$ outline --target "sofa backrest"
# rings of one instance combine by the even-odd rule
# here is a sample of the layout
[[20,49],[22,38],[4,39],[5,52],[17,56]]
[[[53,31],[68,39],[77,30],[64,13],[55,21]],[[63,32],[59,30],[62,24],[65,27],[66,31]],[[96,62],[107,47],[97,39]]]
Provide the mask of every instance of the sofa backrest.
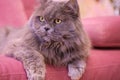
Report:
[[36,1],[38,0],[22,0],[25,11],[25,12],[27,16],[27,18],[29,18],[34,10],[34,9],[36,5]]
[[22,26],[26,23],[27,19],[26,14],[25,14],[23,5],[21,1],[22,0],[1,0],[0,3],[0,26],[7,26],[5,25],[10,26]]

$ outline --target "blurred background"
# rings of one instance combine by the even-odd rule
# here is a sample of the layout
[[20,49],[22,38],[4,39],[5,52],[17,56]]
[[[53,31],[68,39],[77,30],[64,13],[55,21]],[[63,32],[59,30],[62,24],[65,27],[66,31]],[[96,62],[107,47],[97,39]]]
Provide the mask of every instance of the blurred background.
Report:
[[[102,16],[108,16],[119,15],[119,9],[120,7],[117,5],[120,5],[120,0],[78,0],[79,6],[80,6],[80,10],[81,18],[88,18]],[[32,3],[33,7],[34,6],[38,3],[34,1],[36,0],[21,0],[24,2],[25,6],[27,9],[28,10],[33,8],[30,3]],[[31,12],[29,11],[27,12],[28,16],[30,16]],[[117,12],[116,10],[117,8]],[[117,6],[119,7],[116,7]]]
[[[7,25],[5,24],[16,26],[23,26],[23,24],[25,24],[27,22],[34,10],[37,5],[41,3],[37,2],[38,1],[40,0],[15,0],[17,1],[9,0],[0,0],[0,26]],[[78,0],[78,1],[80,8],[80,14],[82,19],[91,18],[101,17],[110,16],[119,16],[120,12],[120,0]],[[64,0],[60,0],[58,1],[62,1]]]
[[80,7],[80,11],[82,19],[83,18],[93,17],[104,16],[111,16],[115,14],[114,11],[114,5],[112,1],[110,0],[78,0]]

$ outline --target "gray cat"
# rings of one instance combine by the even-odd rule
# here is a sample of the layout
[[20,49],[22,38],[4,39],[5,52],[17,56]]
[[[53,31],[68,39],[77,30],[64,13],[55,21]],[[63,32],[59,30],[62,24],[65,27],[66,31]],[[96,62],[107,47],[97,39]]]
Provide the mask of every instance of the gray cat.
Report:
[[90,47],[90,42],[88,38],[83,29],[82,25],[80,21],[79,8],[77,0],[64,1],[58,2],[59,1],[45,0],[40,0],[41,6],[38,6],[38,7],[32,15],[27,26],[26,26],[22,29],[16,29],[11,32],[9,29],[4,29],[4,33],[5,37],[1,39],[4,43],[5,44],[1,44],[2,46],[1,50],[5,53],[4,55],[14,58],[22,62],[25,70],[27,74],[28,80],[45,80],[45,71],[46,73],[45,63],[48,64],[52,65],[56,67],[61,66],[68,66],[68,75],[71,79],[72,80],[79,80],[84,72],[85,71],[86,63]]

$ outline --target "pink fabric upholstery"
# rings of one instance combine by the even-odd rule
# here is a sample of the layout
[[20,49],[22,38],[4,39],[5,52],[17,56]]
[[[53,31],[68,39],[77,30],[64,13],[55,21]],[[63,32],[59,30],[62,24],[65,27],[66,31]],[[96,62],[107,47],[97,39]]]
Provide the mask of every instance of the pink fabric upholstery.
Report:
[[[120,68],[119,70],[120,66],[120,50],[93,50],[92,49],[91,54],[89,58],[87,63],[87,67],[86,71],[81,80],[120,80]],[[26,75],[22,65],[20,62],[13,59],[1,56],[0,57],[0,80],[26,80]],[[60,68],[56,68],[52,66],[50,66],[48,65],[47,67],[46,80],[70,80],[70,79],[67,75],[67,68],[64,67]]]
[[13,59],[2,56],[0,56],[0,80],[26,80],[26,78],[27,80],[26,75],[24,71],[22,64],[20,62]]
[[120,34],[119,36],[120,32],[120,16],[111,16],[107,17],[101,17],[86,19],[83,20],[83,24],[86,31],[89,35],[89,36],[91,39],[93,46],[98,47],[120,47]]
[[21,1],[22,0],[6,0],[8,1],[4,0],[1,0],[0,3],[0,26],[10,25],[11,27],[11,25],[14,26],[23,26],[26,22],[27,21],[26,14],[25,15],[23,5]]
[[34,2],[38,0],[22,0],[22,1],[24,5],[25,11],[27,15],[27,17],[28,19],[31,15],[36,5],[36,2]]
[[[91,53],[87,63],[87,68],[84,75],[83,76],[80,80],[120,80],[120,68],[119,70],[120,64],[120,50],[112,50],[114,51],[110,50],[91,50]],[[47,69],[47,75],[46,79],[47,78],[46,80],[70,80],[68,76],[67,75],[67,70],[64,68],[60,68],[62,69],[58,68],[59,69],[55,68],[48,66]]]

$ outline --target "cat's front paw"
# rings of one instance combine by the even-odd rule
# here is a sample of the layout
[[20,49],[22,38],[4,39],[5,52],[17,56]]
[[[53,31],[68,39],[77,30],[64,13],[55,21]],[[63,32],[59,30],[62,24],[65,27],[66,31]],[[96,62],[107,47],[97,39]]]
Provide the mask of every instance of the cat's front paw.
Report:
[[27,73],[28,80],[45,80],[45,70],[43,68],[42,70],[38,71],[40,70],[34,71],[36,70],[30,70],[26,71]]
[[70,68],[70,69],[68,73],[68,75],[71,79],[72,80],[79,80],[82,76],[85,70],[86,69],[80,68],[79,68],[75,67],[77,68],[74,67]]
[[36,73],[32,74],[30,74],[32,75],[28,77],[28,80],[45,80],[45,78],[39,74],[34,74]]
[[68,72],[69,70],[68,75],[71,79],[72,80],[80,80],[80,79],[85,71],[86,64],[83,60],[83,63],[81,60],[79,63],[78,61],[76,65],[72,64],[69,64],[68,67]]

